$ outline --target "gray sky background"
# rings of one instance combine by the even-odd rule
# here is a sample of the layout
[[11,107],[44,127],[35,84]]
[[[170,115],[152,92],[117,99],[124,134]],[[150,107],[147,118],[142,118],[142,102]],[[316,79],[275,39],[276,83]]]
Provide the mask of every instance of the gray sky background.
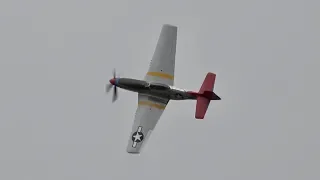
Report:
[[[167,179],[238,180],[320,180],[319,103],[319,71],[320,45],[319,0],[279,0],[257,1],[252,0],[208,1],[169,0],[153,1],[94,0],[90,1],[62,0],[49,1],[37,0],[1,0],[0,5],[0,80],[1,84],[0,103],[0,180],[56,180],[60,179],[81,180]],[[112,68],[116,68],[121,77],[143,78],[148,68],[161,28],[164,23],[178,25],[175,86],[197,91],[208,71],[218,73],[214,91],[223,98],[221,102],[211,102],[205,121],[194,120],[195,101],[171,102],[164,113],[141,156],[126,154],[126,148],[137,104],[137,94],[119,91],[120,97],[115,104],[111,104],[111,96],[104,93],[105,85],[112,76]]]

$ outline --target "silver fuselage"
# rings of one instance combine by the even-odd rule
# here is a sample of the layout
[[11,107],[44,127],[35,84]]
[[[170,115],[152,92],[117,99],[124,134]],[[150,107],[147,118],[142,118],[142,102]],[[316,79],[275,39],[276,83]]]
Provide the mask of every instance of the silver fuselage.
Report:
[[158,83],[149,82],[141,80],[134,79],[128,78],[117,78],[115,81],[115,85],[120,88],[130,91],[139,93],[143,94],[147,94],[153,96],[169,99],[175,100],[179,100],[196,99],[196,97],[186,91],[186,90],[178,88],[164,84]]

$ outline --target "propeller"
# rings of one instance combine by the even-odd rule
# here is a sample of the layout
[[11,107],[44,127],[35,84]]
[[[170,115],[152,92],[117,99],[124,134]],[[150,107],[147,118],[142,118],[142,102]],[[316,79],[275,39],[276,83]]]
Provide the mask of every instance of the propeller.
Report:
[[114,83],[116,78],[116,72],[114,68],[113,73],[113,79],[110,80],[110,84],[107,84],[106,87],[106,92],[108,93],[111,89],[113,86],[113,95],[112,102],[115,102],[117,100],[118,96],[118,92],[117,87]]

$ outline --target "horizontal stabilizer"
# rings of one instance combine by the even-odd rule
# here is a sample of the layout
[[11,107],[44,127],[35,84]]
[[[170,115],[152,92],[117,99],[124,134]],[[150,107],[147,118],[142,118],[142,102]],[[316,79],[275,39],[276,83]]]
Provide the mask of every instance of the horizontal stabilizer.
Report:
[[208,108],[209,104],[210,104],[210,100],[204,97],[198,97],[197,100],[196,109],[195,118],[198,119],[204,119],[204,117]]

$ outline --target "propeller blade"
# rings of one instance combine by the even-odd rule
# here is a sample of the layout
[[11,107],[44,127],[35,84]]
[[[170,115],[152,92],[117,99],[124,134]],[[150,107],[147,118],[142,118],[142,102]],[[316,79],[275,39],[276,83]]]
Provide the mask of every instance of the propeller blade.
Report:
[[114,92],[112,102],[115,102],[116,101],[118,97],[117,88],[118,87],[114,86]]
[[[118,97],[118,93],[117,86],[112,84],[107,84],[106,87],[106,92],[109,92],[111,89],[113,85],[113,91],[114,91],[113,93],[112,102],[115,102],[116,101]],[[114,67],[113,72],[113,78],[116,79],[116,70]]]
[[114,67],[113,72],[113,78],[116,78],[116,71]]
[[108,93],[111,89],[113,85],[111,84],[107,84],[106,87],[106,92]]

